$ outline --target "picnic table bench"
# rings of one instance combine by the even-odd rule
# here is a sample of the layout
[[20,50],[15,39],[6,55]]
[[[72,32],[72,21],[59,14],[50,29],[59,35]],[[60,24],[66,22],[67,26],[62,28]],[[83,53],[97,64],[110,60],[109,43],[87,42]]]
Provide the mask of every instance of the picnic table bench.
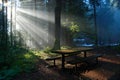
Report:
[[[89,51],[93,50],[91,49],[82,49],[84,50],[79,50],[75,51],[69,50],[65,51],[67,50],[61,50],[53,51],[53,53],[59,54],[62,56],[57,56],[48,58],[45,60],[49,61],[53,61],[54,62],[54,66],[56,66],[56,60],[61,59],[62,64],[61,65],[62,69],[66,68],[65,67],[65,64],[71,64],[76,66],[77,68],[77,64],[83,63],[87,63],[86,64],[91,62],[92,61],[96,62],[97,64],[98,62],[98,58],[102,56],[101,54],[97,54],[90,56],[86,56],[86,52]],[[85,56],[81,57],[76,54],[80,54],[81,52],[85,54],[83,55]]]
[[[53,66],[56,66],[56,60],[58,60],[62,58],[61,56],[52,56],[54,57],[49,57],[44,60],[49,61],[53,61],[54,65],[53,63]],[[71,55],[66,55],[68,56],[64,56],[66,57],[73,56]],[[74,53],[74,55],[75,55],[75,54]]]
[[77,64],[84,63],[88,64],[92,62],[94,62],[98,64],[98,58],[102,56],[102,54],[96,54],[91,56],[85,57],[79,57],[81,56],[72,57],[72,60],[69,60],[69,59],[65,62],[69,64],[75,65],[76,69],[77,68]]
[[53,61],[54,65],[53,63],[53,66],[56,66],[56,60],[61,59],[61,57],[59,56],[53,56],[55,57],[51,57],[44,59],[47,61]]
[[[65,62],[69,64],[75,65],[77,68],[77,64],[82,63],[90,63],[92,61],[96,61],[94,62],[98,63],[98,58],[102,56],[102,54],[97,54],[90,56],[83,58],[85,57],[76,56],[78,55],[75,54],[71,55],[64,56],[66,57]],[[63,58],[60,56],[55,56],[53,57],[46,58],[46,61],[53,61],[54,65],[53,63],[53,66],[56,66],[56,60]]]

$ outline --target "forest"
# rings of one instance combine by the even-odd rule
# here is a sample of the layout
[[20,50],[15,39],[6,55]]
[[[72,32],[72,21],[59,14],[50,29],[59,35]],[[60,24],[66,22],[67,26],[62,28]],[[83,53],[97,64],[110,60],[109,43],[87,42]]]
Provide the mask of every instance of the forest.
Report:
[[[120,78],[115,75],[120,75],[120,38],[120,21],[119,23],[120,15],[120,0],[0,0],[0,80],[119,80]],[[92,49],[92,51],[86,50],[85,53],[88,51],[89,55],[99,53],[103,56],[98,59],[103,66],[99,68],[98,73],[102,69],[108,68],[106,71],[106,74],[101,77],[101,74],[94,78],[90,74],[95,75],[94,70],[87,73],[83,76],[83,72],[78,70],[76,74],[74,71],[69,74],[70,70],[61,72],[61,67],[59,63],[60,61],[64,61],[63,55],[56,54],[56,50],[65,50],[69,51],[73,50],[72,52],[83,48]],[[51,68],[45,66],[49,64],[49,62],[45,60],[50,57],[57,57],[62,57],[62,60],[54,58],[59,66],[60,67]],[[111,65],[115,67],[109,69],[107,66],[112,66]],[[84,53],[84,50],[79,52]],[[108,64],[107,61],[111,61]],[[65,65],[67,62],[65,60]],[[111,73],[108,71],[111,70]],[[72,66],[68,67],[69,68]]]

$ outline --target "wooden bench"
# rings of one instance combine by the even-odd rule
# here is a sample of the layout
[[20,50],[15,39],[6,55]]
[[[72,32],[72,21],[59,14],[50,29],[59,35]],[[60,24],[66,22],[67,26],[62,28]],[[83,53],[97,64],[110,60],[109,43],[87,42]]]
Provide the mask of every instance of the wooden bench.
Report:
[[[60,56],[49,57],[45,59],[46,61],[53,61],[53,66],[56,66],[56,60],[61,59],[62,57]],[[69,55],[66,56],[65,57],[68,57]],[[72,56],[70,55],[70,56]]]
[[92,62],[92,61],[96,61],[94,62],[98,63],[98,58],[102,56],[101,54],[97,54],[95,55],[90,56],[83,58],[85,57],[78,57],[80,56],[74,57],[70,57],[73,59],[69,60],[66,60],[66,63],[70,64],[75,65],[76,69],[77,68],[77,64],[83,63],[88,64]]
[[71,56],[66,58],[66,63],[68,64],[75,65],[75,68],[77,68],[77,65],[84,62],[85,60],[85,58],[78,56]]
[[51,57],[44,59],[47,61],[53,61],[54,65],[53,63],[53,66],[56,66],[56,60],[61,59],[61,57],[57,56],[55,57]]
[[[60,56],[55,56],[53,57],[49,57],[44,60],[49,61],[53,61],[53,66],[56,66],[56,60],[63,58]],[[76,55],[76,52],[75,54],[67,55],[64,57],[68,57],[72,56],[73,58],[73,55]]]
[[92,61],[96,61],[94,62],[98,63],[98,58],[103,56],[101,55],[103,54],[96,54],[85,58],[86,63],[88,63]]

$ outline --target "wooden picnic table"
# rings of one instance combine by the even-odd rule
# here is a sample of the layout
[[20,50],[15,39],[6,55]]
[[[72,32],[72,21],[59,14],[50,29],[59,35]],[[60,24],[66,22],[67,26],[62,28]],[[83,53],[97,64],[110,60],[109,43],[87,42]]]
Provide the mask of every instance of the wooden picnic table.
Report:
[[82,51],[84,53],[84,57],[86,57],[88,51],[94,50],[91,48],[79,49],[80,48],[77,49],[69,49],[65,50],[67,49],[63,50],[56,50],[52,51],[53,53],[60,54],[62,57],[62,61],[61,68],[64,69],[65,67],[65,55],[70,54],[74,54],[75,53],[80,54]]

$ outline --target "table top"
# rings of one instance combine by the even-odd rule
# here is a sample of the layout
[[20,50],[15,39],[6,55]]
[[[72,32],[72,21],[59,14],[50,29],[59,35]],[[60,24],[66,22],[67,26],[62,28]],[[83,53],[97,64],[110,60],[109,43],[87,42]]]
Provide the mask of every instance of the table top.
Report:
[[52,51],[53,53],[64,54],[68,54],[81,52],[90,51],[94,49],[92,48],[75,48],[73,49],[68,49],[56,50]]

